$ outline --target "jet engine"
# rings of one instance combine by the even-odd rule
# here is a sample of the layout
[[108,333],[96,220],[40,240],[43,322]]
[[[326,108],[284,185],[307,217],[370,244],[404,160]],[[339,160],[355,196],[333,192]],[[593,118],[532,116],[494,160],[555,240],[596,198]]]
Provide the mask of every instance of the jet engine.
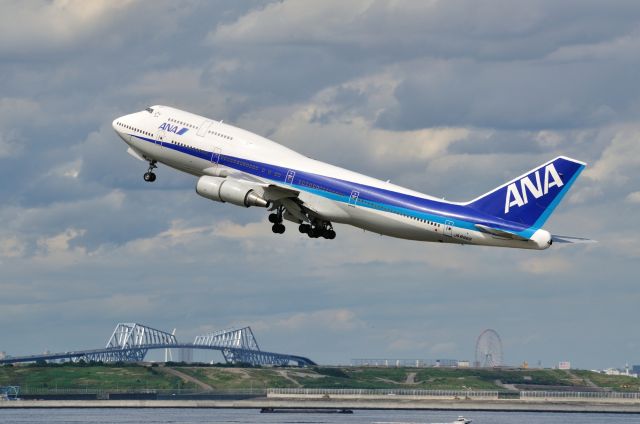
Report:
[[268,207],[270,203],[258,194],[253,187],[243,182],[234,179],[208,176],[203,176],[198,179],[196,187],[196,192],[201,196],[211,200],[222,202],[227,202],[235,205],[247,207],[251,206]]

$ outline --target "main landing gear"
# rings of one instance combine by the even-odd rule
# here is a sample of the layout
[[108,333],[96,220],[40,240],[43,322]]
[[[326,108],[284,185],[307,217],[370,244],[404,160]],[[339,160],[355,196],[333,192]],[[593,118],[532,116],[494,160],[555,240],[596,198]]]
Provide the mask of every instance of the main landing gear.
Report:
[[[336,232],[334,231],[331,223],[327,221],[313,220],[311,224],[303,223],[299,225],[299,232],[307,235],[311,238],[317,238],[322,237],[326,239],[334,239],[336,236]],[[275,211],[268,216],[268,220],[273,224],[272,229],[273,233],[280,234],[285,233],[285,226],[282,224],[283,220],[283,214],[285,210],[283,206],[279,206]]]
[[322,237],[326,239],[335,239],[336,235],[335,231],[334,231],[330,222],[325,221],[323,222],[315,222],[311,225],[304,223],[299,225],[299,232],[307,235],[311,238],[317,238]]
[[156,175],[153,171],[153,169],[157,168],[157,164],[156,166],[157,161],[154,160],[149,162],[149,166],[148,170],[143,176],[144,181],[149,182],[154,182],[156,179]]
[[282,216],[284,211],[284,206],[280,206],[276,209],[276,213],[273,213],[268,216],[269,222],[273,223],[272,228],[272,232],[278,234],[284,234],[286,227],[282,224],[283,220]]

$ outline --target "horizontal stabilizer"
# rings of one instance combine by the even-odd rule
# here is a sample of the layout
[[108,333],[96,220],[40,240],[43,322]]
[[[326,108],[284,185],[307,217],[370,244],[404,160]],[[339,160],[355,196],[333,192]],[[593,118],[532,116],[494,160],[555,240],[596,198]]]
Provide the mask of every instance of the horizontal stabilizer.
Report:
[[528,241],[529,239],[512,232],[507,231],[490,227],[480,224],[475,224],[475,226],[479,231],[499,237],[516,240],[524,241]]
[[595,243],[598,241],[594,240],[585,238],[566,236],[556,235],[552,235],[552,241],[555,243],[574,243],[572,244],[581,243]]

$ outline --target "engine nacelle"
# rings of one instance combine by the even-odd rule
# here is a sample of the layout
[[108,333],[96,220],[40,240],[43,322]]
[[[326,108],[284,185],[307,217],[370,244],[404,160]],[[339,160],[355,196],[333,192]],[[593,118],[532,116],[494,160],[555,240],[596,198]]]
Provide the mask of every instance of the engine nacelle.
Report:
[[248,207],[250,206],[269,207],[269,202],[256,193],[253,188],[235,179],[207,176],[203,176],[199,178],[196,187],[196,192],[200,195],[208,199],[221,202],[226,202],[240,206]]

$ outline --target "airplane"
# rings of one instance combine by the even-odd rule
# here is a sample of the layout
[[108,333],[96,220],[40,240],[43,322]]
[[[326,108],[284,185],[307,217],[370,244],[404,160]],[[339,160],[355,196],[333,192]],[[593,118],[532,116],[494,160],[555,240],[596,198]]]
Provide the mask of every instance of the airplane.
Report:
[[139,160],[149,162],[144,178],[148,183],[156,180],[155,170],[159,163],[197,177],[195,192],[208,199],[243,207],[262,207],[271,212],[268,217],[273,233],[285,233],[285,220],[298,225],[299,232],[311,238],[335,239],[334,224],[346,224],[386,236],[419,241],[543,250],[555,242],[570,243],[588,241],[582,238],[552,235],[542,227],[587,164],[561,155],[470,201],[464,202],[447,201],[307,157],[273,141],[232,125],[168,106],[156,105],[134,113],[116,118],[112,125],[117,134],[128,146],[127,152]]

